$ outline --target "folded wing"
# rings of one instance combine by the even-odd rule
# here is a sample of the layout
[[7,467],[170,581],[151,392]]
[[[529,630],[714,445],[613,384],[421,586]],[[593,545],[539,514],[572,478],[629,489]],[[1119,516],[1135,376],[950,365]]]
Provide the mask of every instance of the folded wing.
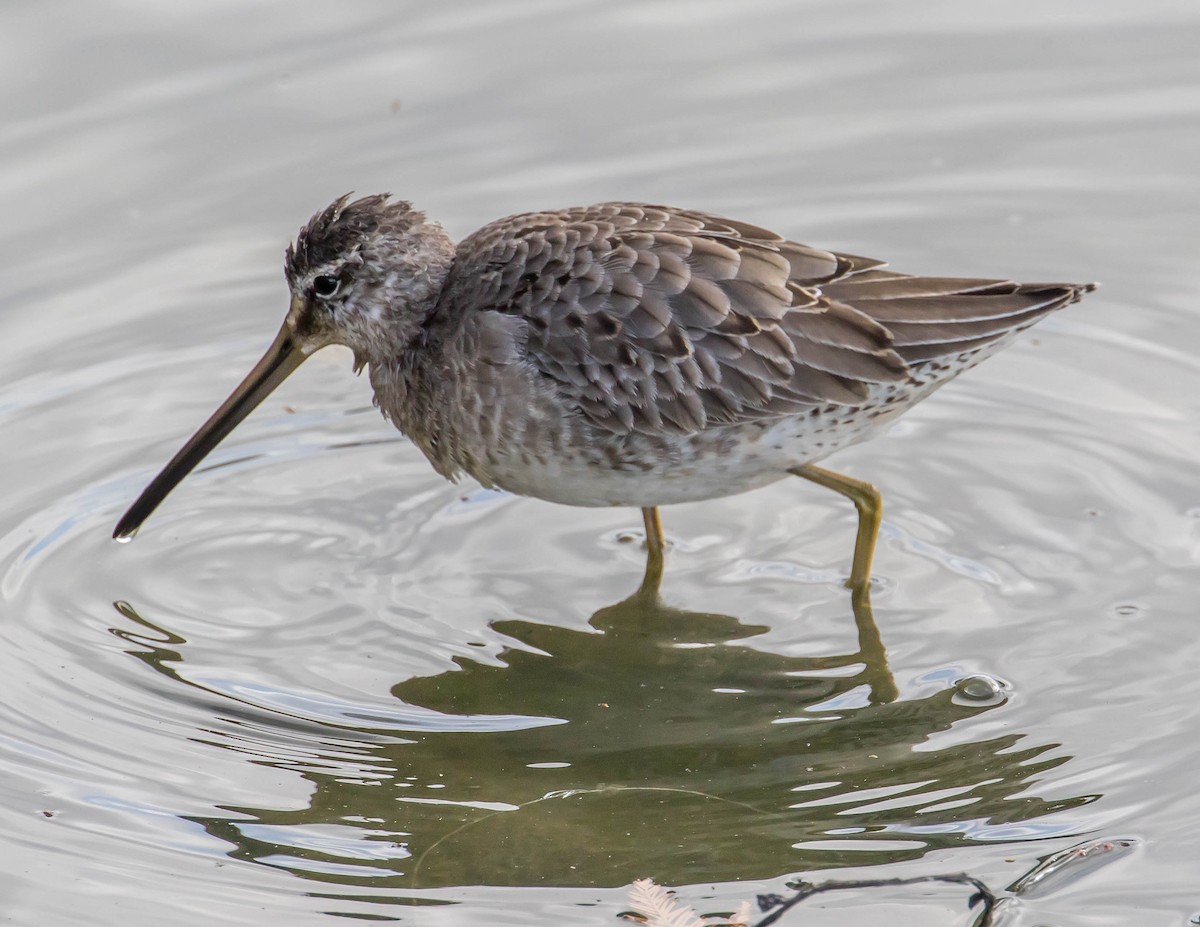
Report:
[[519,316],[527,325],[524,359],[557,386],[593,424],[614,433],[693,433],[709,426],[775,418],[830,404],[853,405],[865,401],[873,385],[907,381],[918,365],[986,345],[1075,300],[1085,288],[1064,284],[1018,284],[1006,281],[906,276],[883,270],[881,262],[804,246],[757,227],[697,212],[641,204],[611,203],[586,208],[515,216],[488,225],[460,244],[458,262],[470,289],[450,283],[451,311],[496,311]]

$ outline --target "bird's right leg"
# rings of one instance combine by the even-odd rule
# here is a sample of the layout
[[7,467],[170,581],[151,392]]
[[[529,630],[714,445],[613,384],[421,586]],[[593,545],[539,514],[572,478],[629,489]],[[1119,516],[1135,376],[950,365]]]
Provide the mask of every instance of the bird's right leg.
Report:
[[641,509],[643,517],[646,535],[646,544],[648,553],[662,557],[665,545],[660,515],[657,507],[645,507]]
[[656,594],[661,581],[664,564],[664,552],[665,546],[660,515],[657,507],[642,507],[642,512],[646,535],[647,563],[642,585],[642,592]]

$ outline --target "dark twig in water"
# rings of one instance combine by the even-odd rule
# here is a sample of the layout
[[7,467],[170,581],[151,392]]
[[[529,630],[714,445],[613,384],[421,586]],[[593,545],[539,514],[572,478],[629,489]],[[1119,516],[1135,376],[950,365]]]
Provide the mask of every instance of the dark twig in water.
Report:
[[1015,902],[1018,897],[1047,893],[1121,856],[1139,846],[1141,841],[1134,837],[1109,837],[1085,842],[1045,857],[1031,870],[1010,885],[1003,899],[999,899],[980,879],[961,873],[903,878],[849,880],[831,880],[820,883],[807,883],[799,879],[790,881],[787,886],[795,891],[794,895],[766,894],[757,896],[758,908],[767,915],[755,924],[749,924],[748,903],[730,920],[727,916],[714,923],[720,915],[700,916],[679,904],[671,893],[648,879],[636,881],[634,902],[640,918],[650,927],[767,927],[778,923],[785,913],[803,901],[815,895],[837,890],[907,886],[934,882],[969,886],[975,890],[968,900],[968,910],[974,909],[979,902],[982,906],[971,927],[992,927],[1002,903]]
[[759,895],[757,900],[760,910],[770,913],[751,927],[767,927],[777,922],[789,910],[801,902],[815,895],[837,890],[902,886],[935,882],[967,885],[975,889],[975,893],[968,899],[968,909],[973,908],[977,902],[982,902],[983,907],[973,927],[990,927],[993,923],[993,914],[997,899],[990,889],[980,880],[964,873],[903,878],[850,880],[832,880],[816,884],[800,882],[795,885],[796,893],[787,898],[777,894]]

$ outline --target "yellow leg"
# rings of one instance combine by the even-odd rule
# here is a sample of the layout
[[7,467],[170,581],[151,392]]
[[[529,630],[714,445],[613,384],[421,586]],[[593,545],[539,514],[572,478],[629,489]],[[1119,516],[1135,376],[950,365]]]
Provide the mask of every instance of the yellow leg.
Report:
[[648,552],[662,556],[665,545],[660,515],[657,507],[646,507],[641,509],[643,517],[646,535],[646,544]]
[[853,589],[864,589],[868,586],[875,546],[882,515],[882,502],[879,492],[872,484],[812,465],[792,468],[791,473],[833,490],[849,498],[855,505],[858,515],[858,530],[848,586]]
[[657,507],[643,507],[642,512],[646,535],[647,559],[646,569],[640,592],[644,595],[656,595],[661,582],[664,564],[664,552],[665,546],[660,515]]

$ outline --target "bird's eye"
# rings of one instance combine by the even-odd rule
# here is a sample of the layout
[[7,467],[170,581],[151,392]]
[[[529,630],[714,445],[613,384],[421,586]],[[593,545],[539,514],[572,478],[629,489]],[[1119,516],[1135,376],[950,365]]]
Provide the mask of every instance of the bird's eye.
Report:
[[318,297],[323,298],[327,298],[335,294],[340,286],[340,282],[339,278],[331,275],[321,275],[314,278],[312,286],[314,294]]

